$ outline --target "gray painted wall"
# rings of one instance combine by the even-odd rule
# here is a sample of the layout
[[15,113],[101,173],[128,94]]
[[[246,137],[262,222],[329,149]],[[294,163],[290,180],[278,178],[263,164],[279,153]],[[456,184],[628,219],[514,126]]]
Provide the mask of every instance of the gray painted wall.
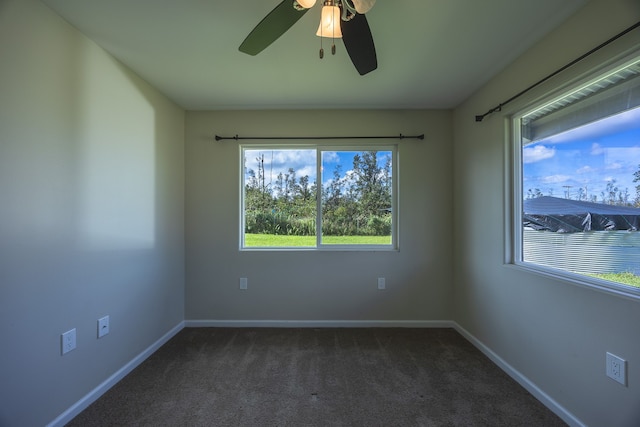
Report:
[[[36,0],[4,0],[0,4],[0,426],[41,426],[53,420],[184,319],[184,113]],[[78,348],[61,357],[60,333],[76,327]],[[111,319],[111,333],[98,341],[96,319],[108,314]]]
[[[284,111],[188,112],[186,123],[186,193],[187,269],[186,320],[447,320],[451,318],[451,253],[452,153],[450,112],[418,111],[372,111]],[[239,169],[240,161],[239,144],[235,141],[214,142],[213,134],[251,136],[400,135],[426,134],[425,140],[405,140],[399,141],[400,219],[400,252],[319,252],[315,251],[239,252]],[[386,291],[377,291],[377,279],[380,275],[386,277]],[[240,291],[238,282],[240,277],[248,277],[248,290]]]
[[[505,70],[454,112],[454,212],[458,226],[454,232],[455,320],[462,326],[584,423],[591,426],[637,426],[640,422],[640,310],[639,302],[605,294],[560,280],[542,277],[505,264],[505,226],[509,201],[505,197],[509,174],[505,173],[505,119],[511,111],[523,106],[561,82],[575,77],[603,60],[606,55],[602,52],[568,71],[481,123],[474,122],[474,117],[508,98],[636,22],[640,19],[640,3],[636,0],[593,0],[582,10]],[[605,376],[605,351],[612,352],[628,360],[629,387],[624,387]],[[636,31],[608,48],[610,54],[640,45],[640,33]]]

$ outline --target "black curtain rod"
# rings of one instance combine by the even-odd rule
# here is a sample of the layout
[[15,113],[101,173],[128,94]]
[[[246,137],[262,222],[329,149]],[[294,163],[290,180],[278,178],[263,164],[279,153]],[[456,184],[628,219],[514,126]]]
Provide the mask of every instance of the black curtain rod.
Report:
[[491,109],[484,114],[475,116],[475,122],[481,122],[486,116],[496,112],[501,111],[502,107],[526,93],[541,84],[585,58],[611,43],[640,26],[640,21],[621,32],[579,57],[562,67],[515,95]]
[[425,134],[409,136],[400,134],[393,136],[324,136],[312,137],[308,136],[298,137],[240,137],[237,135],[230,137],[226,137],[215,135],[215,140],[217,141],[233,139],[234,140],[306,140],[320,140],[343,139],[418,139],[423,140]]

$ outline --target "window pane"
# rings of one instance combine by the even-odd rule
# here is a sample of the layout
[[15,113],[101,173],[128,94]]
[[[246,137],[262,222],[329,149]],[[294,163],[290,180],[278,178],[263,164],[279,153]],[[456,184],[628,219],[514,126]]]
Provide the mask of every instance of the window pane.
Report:
[[322,151],[322,239],[320,243],[334,245],[392,245],[393,215],[392,174],[393,156],[394,150],[385,150],[371,151],[350,151],[342,150]]
[[316,149],[293,149],[245,148],[243,150],[244,166],[243,202],[244,210],[243,222],[244,234],[243,247],[316,247],[316,219],[317,215],[316,188]]
[[[628,80],[621,85],[613,85],[610,93],[600,91],[597,98],[581,97],[576,103],[569,98],[554,102],[554,111],[544,116],[544,121],[523,117],[522,162],[522,261],[603,279],[640,289],[640,201],[640,109],[628,103],[626,109],[612,113],[611,99],[624,88],[627,94],[637,94],[639,86],[637,81],[630,85]],[[567,111],[556,106],[565,102]],[[606,104],[598,108],[599,98]],[[601,111],[600,115],[593,117],[594,111]],[[537,127],[531,127],[532,120]]]

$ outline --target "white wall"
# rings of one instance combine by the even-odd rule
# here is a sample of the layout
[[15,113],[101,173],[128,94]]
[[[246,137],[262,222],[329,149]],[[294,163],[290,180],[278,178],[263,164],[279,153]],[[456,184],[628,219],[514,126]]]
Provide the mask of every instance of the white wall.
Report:
[[[166,99],[40,3],[33,0],[1,0],[0,9],[0,349],[0,426],[35,426],[47,424],[182,321],[184,317],[184,112]],[[60,333],[77,327],[77,348],[64,356],[60,354]],[[96,319],[108,314],[111,318],[111,333],[98,341]]]
[[[454,112],[454,209],[456,220],[454,260],[455,298],[455,320],[505,361],[532,381],[553,400],[590,426],[636,426],[640,424],[640,302],[609,295],[560,281],[541,277],[504,264],[505,217],[505,191],[508,175],[505,171],[505,119],[511,111],[540,96],[560,82],[573,78],[604,59],[603,52],[572,68],[542,87],[480,123],[474,122],[474,116],[486,111],[636,22],[640,19],[640,3],[636,0],[593,0],[586,7],[506,69]],[[628,388],[605,377],[605,354],[607,350],[628,360]],[[640,29],[610,46],[608,52],[621,52],[640,43]]]
[[[186,195],[187,269],[186,320],[254,320],[405,321],[448,320],[451,316],[451,231],[452,177],[451,113],[430,111],[282,111],[188,112],[186,123]],[[239,144],[235,141],[214,142],[213,135],[267,136],[400,135],[425,134],[425,140],[391,141],[399,142],[400,218],[400,252],[239,252]],[[386,276],[387,290],[377,291],[378,276]],[[248,277],[249,290],[238,290],[239,277]]]

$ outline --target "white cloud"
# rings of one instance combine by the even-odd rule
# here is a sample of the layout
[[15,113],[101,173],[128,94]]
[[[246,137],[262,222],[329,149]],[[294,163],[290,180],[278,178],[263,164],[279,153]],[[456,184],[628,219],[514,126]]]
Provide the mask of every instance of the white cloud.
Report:
[[588,165],[586,165],[576,170],[576,173],[581,174],[585,174],[592,173],[596,172],[596,169]]
[[554,175],[546,176],[541,179],[541,182],[545,184],[555,184],[564,182],[568,181],[572,179],[572,177],[567,175],[561,175],[557,174],[559,175]]
[[626,167],[635,168],[640,164],[640,146],[632,146],[630,147],[612,147],[607,150],[605,161],[607,164],[607,168],[612,169],[622,168]]
[[258,162],[256,159],[264,155],[264,166],[265,180],[269,183],[274,183],[279,173],[288,174],[289,168],[294,168],[296,175],[296,180],[306,175],[309,176],[310,185],[316,180],[316,154],[315,150],[301,149],[266,149],[251,149],[245,151],[245,166],[249,169],[253,169],[256,174],[258,170]]
[[605,153],[605,149],[599,144],[597,143],[593,143],[592,145],[590,154],[596,156]]
[[335,162],[339,162],[340,159],[338,153],[334,151],[323,151],[322,154],[322,161],[324,162],[328,162],[332,163]]
[[265,152],[265,162],[271,160],[270,157],[272,156],[274,165],[279,164],[284,164],[288,165],[291,164],[295,165],[304,164],[315,163],[316,154],[314,150],[299,150],[270,150]]
[[617,162],[611,162],[613,163],[608,163],[605,168],[605,169],[610,170],[615,170],[622,169],[623,167],[623,165],[621,163]]
[[549,158],[554,157],[556,152],[555,148],[550,148],[543,145],[537,145],[533,147],[527,147],[523,149],[523,161],[525,164],[530,163],[534,163]]

